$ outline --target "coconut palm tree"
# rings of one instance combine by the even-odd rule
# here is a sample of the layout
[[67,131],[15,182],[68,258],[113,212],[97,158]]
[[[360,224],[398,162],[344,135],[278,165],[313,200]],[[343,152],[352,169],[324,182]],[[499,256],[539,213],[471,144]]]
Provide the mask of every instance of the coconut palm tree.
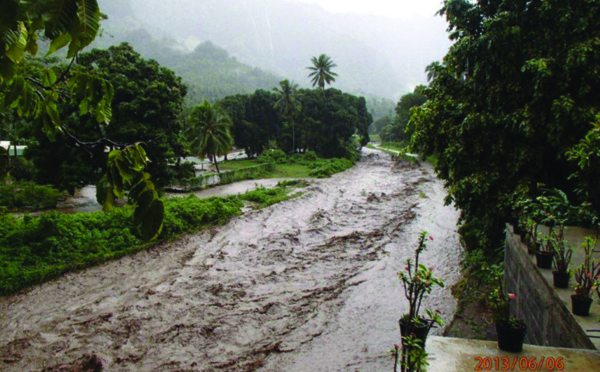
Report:
[[220,107],[212,105],[206,100],[193,108],[191,113],[188,118],[188,125],[186,130],[190,144],[191,151],[202,159],[207,157],[214,162],[217,172],[220,172],[217,163],[217,156],[224,156],[231,150],[233,141],[229,129],[232,125],[232,121],[229,117]]
[[312,77],[312,83],[314,87],[318,85],[321,89],[325,89],[325,83],[330,84],[335,81],[337,74],[331,71],[332,68],[337,66],[331,59],[330,57],[322,53],[318,58],[314,57],[310,60],[314,65],[306,68],[312,71],[309,75],[309,77]]
[[281,114],[283,118],[291,124],[292,128],[292,147],[294,152],[296,151],[295,136],[295,120],[302,107],[301,103],[297,99],[297,95],[298,85],[286,79],[279,83],[281,87],[274,87],[273,90],[277,95],[278,99],[274,106]]

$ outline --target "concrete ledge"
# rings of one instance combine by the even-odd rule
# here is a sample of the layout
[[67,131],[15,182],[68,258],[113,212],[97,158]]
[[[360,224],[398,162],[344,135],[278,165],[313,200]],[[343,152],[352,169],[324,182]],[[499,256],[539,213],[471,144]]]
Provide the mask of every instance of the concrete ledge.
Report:
[[[571,311],[570,296],[575,292],[571,289],[554,289],[552,278],[552,270],[541,269],[537,268],[534,256],[528,254],[526,246],[520,242],[520,238],[512,232],[512,228],[508,226],[506,235],[505,268],[506,290],[517,295],[511,310],[512,313],[525,320],[528,328],[526,342],[537,345],[570,348],[597,350],[600,345],[600,339],[590,338],[594,333],[585,332],[594,329],[600,329],[600,323],[595,321],[600,314],[600,306],[597,299],[594,300],[590,316],[582,317],[573,315]],[[571,266],[575,267],[581,263],[574,260]],[[600,364],[596,370],[600,371]]]
[[[483,371],[503,371],[502,358],[508,357],[507,361],[511,363],[509,371],[522,371],[526,370],[547,371],[555,371],[559,368],[552,368],[554,362],[560,358],[564,365],[563,371],[584,372],[600,371],[600,353],[596,351],[575,349],[543,347],[526,344],[522,353],[512,353],[499,350],[495,341],[483,341],[453,338],[430,336],[427,340],[426,349],[429,354],[428,361],[430,366],[426,369],[430,372],[465,372],[478,370]],[[536,363],[536,368],[521,368],[534,359],[531,366]],[[485,362],[492,365],[480,365],[480,359],[483,363],[486,358],[490,359]],[[543,365],[539,368],[541,358],[545,358]],[[501,365],[496,369],[496,362],[495,357]],[[512,364],[516,359],[515,368],[512,370]]]

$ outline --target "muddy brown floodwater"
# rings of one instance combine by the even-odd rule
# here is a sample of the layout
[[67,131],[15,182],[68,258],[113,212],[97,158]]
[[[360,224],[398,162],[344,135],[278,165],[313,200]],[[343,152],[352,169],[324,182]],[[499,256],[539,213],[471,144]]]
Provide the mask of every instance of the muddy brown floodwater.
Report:
[[444,318],[450,320],[456,306],[448,287],[457,281],[460,250],[456,235],[457,213],[450,207],[442,207],[443,189],[428,167],[395,166],[389,155],[365,148],[363,159],[353,168],[326,180],[311,180],[302,197],[261,210],[248,212],[223,226],[160,245],[145,252],[78,273],[73,273],[20,294],[0,299],[0,369],[7,371],[252,371],[372,371],[391,370],[393,360],[386,352],[399,342],[397,320],[407,309],[396,274],[415,247],[418,232],[426,228],[434,238],[423,259],[426,265],[434,265],[447,284],[444,289],[436,289],[427,301],[427,306],[440,309]]

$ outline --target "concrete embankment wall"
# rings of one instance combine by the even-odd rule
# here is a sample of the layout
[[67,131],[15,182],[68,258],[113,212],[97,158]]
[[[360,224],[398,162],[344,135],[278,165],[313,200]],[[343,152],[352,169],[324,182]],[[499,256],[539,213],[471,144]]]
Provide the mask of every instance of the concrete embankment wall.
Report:
[[264,172],[273,170],[274,165],[266,163],[236,170],[224,171],[220,173],[206,173],[190,179],[180,185],[183,189],[183,191],[194,191],[204,189],[212,186],[228,184],[239,181],[253,178]]
[[[526,343],[543,346],[597,350],[582,326],[581,322],[571,312],[570,306],[565,300],[573,290],[558,290],[554,288],[551,278],[551,270],[541,270],[536,267],[535,256],[528,255],[526,246],[522,243],[518,235],[513,234],[511,225],[507,225],[505,257],[505,269],[506,291],[516,294],[516,298],[511,301],[511,313],[525,320],[527,327]],[[596,318],[599,314],[592,314],[583,322],[590,322],[592,317]],[[556,291],[561,291],[561,295]]]

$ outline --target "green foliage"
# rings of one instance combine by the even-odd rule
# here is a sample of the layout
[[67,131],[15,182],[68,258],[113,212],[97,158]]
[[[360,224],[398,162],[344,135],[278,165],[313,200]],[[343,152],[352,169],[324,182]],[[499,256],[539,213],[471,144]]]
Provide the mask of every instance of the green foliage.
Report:
[[274,107],[279,98],[275,93],[264,90],[258,90],[251,95],[239,95],[226,97],[217,104],[227,111],[232,121],[233,125],[231,131],[236,147],[243,148],[249,157],[254,157],[261,154],[264,150],[269,148],[269,142],[276,139],[280,136],[283,126],[282,118],[280,112]]
[[270,148],[270,143],[275,140],[278,148],[288,153],[314,151],[317,155],[328,158],[333,157],[346,157],[355,160],[357,155],[353,136],[358,133],[361,145],[365,146],[369,139],[368,129],[372,122],[372,117],[367,108],[366,100],[362,97],[353,96],[334,89],[320,90],[300,90],[295,93],[289,92],[294,102],[288,109],[283,109],[285,100],[281,89],[293,88],[292,84],[288,87],[282,82],[285,88],[277,89],[281,92],[277,94],[261,90],[256,91],[253,95],[238,95],[225,98],[217,103],[228,112],[233,124],[232,132],[236,146],[244,149],[248,156],[253,157]]
[[30,181],[34,179],[36,171],[34,164],[30,161],[22,157],[18,157],[11,159],[11,165],[10,174],[12,178],[18,181]]
[[[0,295],[12,294],[26,287],[44,282],[70,271],[86,268],[139,251],[149,246],[137,237],[135,225],[135,213],[132,207],[127,206],[123,208],[114,208],[108,213],[101,212],[70,214],[54,212],[45,213],[37,218],[27,215],[19,219],[10,214],[0,213]],[[273,189],[261,189],[237,196],[200,199],[193,195],[182,198],[173,198],[165,200],[165,212],[164,225],[159,239],[171,239],[182,233],[188,233],[210,226],[221,224],[241,213],[242,200],[251,200],[257,202],[262,207],[286,200],[292,196],[287,196],[290,185],[286,185]]]
[[[291,83],[286,79],[280,82],[280,88],[275,87],[273,90],[277,95],[278,99],[275,103],[274,108],[278,110],[286,122],[284,124],[284,130],[281,136],[285,138],[287,133],[289,138],[289,131],[291,128],[291,152],[294,153],[297,151],[296,142],[296,136],[297,118],[302,109],[302,104],[298,101],[297,96],[298,85],[294,83]],[[286,141],[279,140],[286,148],[290,147],[284,145]]]
[[[142,28],[134,28],[142,25],[132,24],[132,17],[119,19],[113,17],[113,13],[107,10],[110,19],[103,23],[103,27],[108,34],[114,35],[114,38],[100,38],[93,45],[97,48],[106,48],[115,44],[115,40],[128,41],[144,58],[153,59],[172,70],[183,79],[188,88],[188,93],[186,97],[186,106],[194,106],[207,99],[211,103],[230,95],[241,94],[250,94],[258,89],[269,89],[278,83],[280,78],[273,74],[245,64],[230,56],[227,51],[215,45],[209,41],[200,44],[191,52],[184,51],[176,40],[164,38],[158,39]],[[103,8],[109,5],[102,3]]]
[[123,150],[113,150],[109,155],[107,172],[97,185],[97,201],[103,206],[103,210],[108,213],[114,208],[117,199],[123,199],[127,190],[127,204],[135,206],[133,224],[134,231],[138,231],[143,239],[150,240],[157,238],[162,230],[165,211],[163,202],[159,197],[154,185],[150,180],[150,175],[144,171],[149,160],[143,148],[138,143]]
[[43,209],[47,209],[56,207],[57,203],[63,196],[59,191],[47,186],[40,186],[30,181],[21,181],[8,184],[0,184],[0,207],[5,207],[11,211],[18,211],[27,209],[31,211]]
[[8,214],[0,216],[0,294],[4,295],[16,292],[22,288],[48,280],[70,270],[93,265],[110,259],[141,243],[131,232],[131,209],[119,209],[107,214],[101,212],[69,215],[56,212],[45,213],[39,218],[26,217],[18,219]]
[[[50,40],[48,55],[68,46],[67,58],[73,58],[97,36],[101,14],[96,0],[72,0],[56,1],[50,0],[28,1],[6,0],[0,6],[1,19],[0,26],[0,45],[2,52],[0,56],[0,108],[14,110],[21,117],[34,118],[40,127],[51,137],[61,130],[62,123],[59,115],[58,104],[66,100],[79,104],[82,113],[90,113],[100,122],[108,123],[111,118],[110,102],[112,94],[111,84],[98,77],[82,72],[73,72],[66,81],[68,70],[59,75],[52,69],[44,67],[41,74],[35,77],[29,76],[23,67],[28,64],[27,57],[36,55],[38,50],[38,36],[43,32],[46,39]],[[69,95],[65,94],[64,89],[68,89]]]
[[[481,233],[477,246],[490,251],[501,244],[505,221],[512,211],[513,195],[518,190],[530,195],[537,195],[537,183],[561,189],[571,198],[580,189],[580,203],[597,191],[597,173],[588,167],[587,154],[594,154],[594,139],[589,137],[591,147],[584,144],[587,134],[596,127],[600,96],[596,93],[600,88],[600,49],[592,47],[598,44],[600,2],[596,0],[572,2],[478,1],[448,0],[440,12],[449,22],[450,37],[454,42],[443,62],[430,65],[427,70],[430,80],[429,88],[425,90],[428,102],[412,111],[411,121],[417,125],[411,149],[426,155],[438,154],[437,175],[444,180],[448,191],[447,203],[453,202],[461,211],[461,221],[474,224]],[[579,185],[567,180],[572,173],[577,173]]]
[[313,166],[313,170],[308,174],[312,177],[319,178],[327,178],[334,174],[342,172],[352,167],[354,164],[351,160],[345,159],[339,159],[336,158],[332,159],[324,159],[315,163]]
[[186,131],[189,137],[191,152],[203,160],[206,157],[213,160],[218,172],[219,170],[216,157],[227,155],[232,147],[233,141],[229,129],[232,124],[231,119],[220,107],[211,105],[208,101],[204,101],[203,103],[193,108],[188,120],[188,124]]
[[160,236],[162,238],[170,238],[182,233],[198,230],[199,227],[204,226],[221,224],[241,213],[241,208],[243,204],[237,197],[221,198],[217,197],[204,199],[199,199],[191,193],[188,197],[182,198],[171,198],[165,200],[165,213],[166,213],[163,230]]
[[288,195],[287,185],[283,185],[272,189],[268,189],[263,187],[259,187],[242,195],[240,195],[240,199],[257,203],[261,209],[269,206],[283,201],[288,200],[292,197]]
[[[96,49],[79,55],[76,68],[102,77],[111,83],[115,91],[112,103],[113,121],[111,125],[99,128],[90,125],[88,116],[84,116],[73,122],[71,131],[77,136],[84,137],[87,132],[93,132],[96,137],[100,134],[121,146],[141,142],[145,143],[145,149],[150,160],[147,170],[152,176],[157,186],[161,188],[171,183],[172,175],[168,168],[168,160],[185,155],[186,140],[182,134],[183,126],[179,117],[187,90],[181,79],[170,70],[159,65],[156,61],[143,59],[130,45],[124,43],[105,50]],[[114,144],[102,143],[102,145],[114,148]],[[105,156],[104,154],[94,156]]]
[[312,72],[308,75],[310,76],[313,87],[318,86],[321,90],[325,89],[325,84],[330,84],[335,81],[337,74],[330,70],[337,66],[331,59],[330,57],[322,53],[318,58],[313,56],[311,60],[313,66],[306,67]]
[[413,92],[402,96],[396,106],[395,111],[395,116],[392,122],[381,127],[380,132],[381,142],[399,142],[410,141],[411,137],[414,132],[414,126],[410,124],[410,114],[412,108],[422,106],[427,100],[424,94],[426,87],[422,85],[416,86]]
[[319,89],[315,90],[301,90],[298,95],[303,108],[299,121],[297,136],[298,147],[302,149],[311,150],[321,157],[329,158],[334,157],[346,157],[351,158],[355,155],[353,137],[356,133],[361,136],[361,145],[366,145],[369,140],[368,129],[372,122],[372,116],[368,113],[365,99],[347,94],[335,89],[324,90]]

